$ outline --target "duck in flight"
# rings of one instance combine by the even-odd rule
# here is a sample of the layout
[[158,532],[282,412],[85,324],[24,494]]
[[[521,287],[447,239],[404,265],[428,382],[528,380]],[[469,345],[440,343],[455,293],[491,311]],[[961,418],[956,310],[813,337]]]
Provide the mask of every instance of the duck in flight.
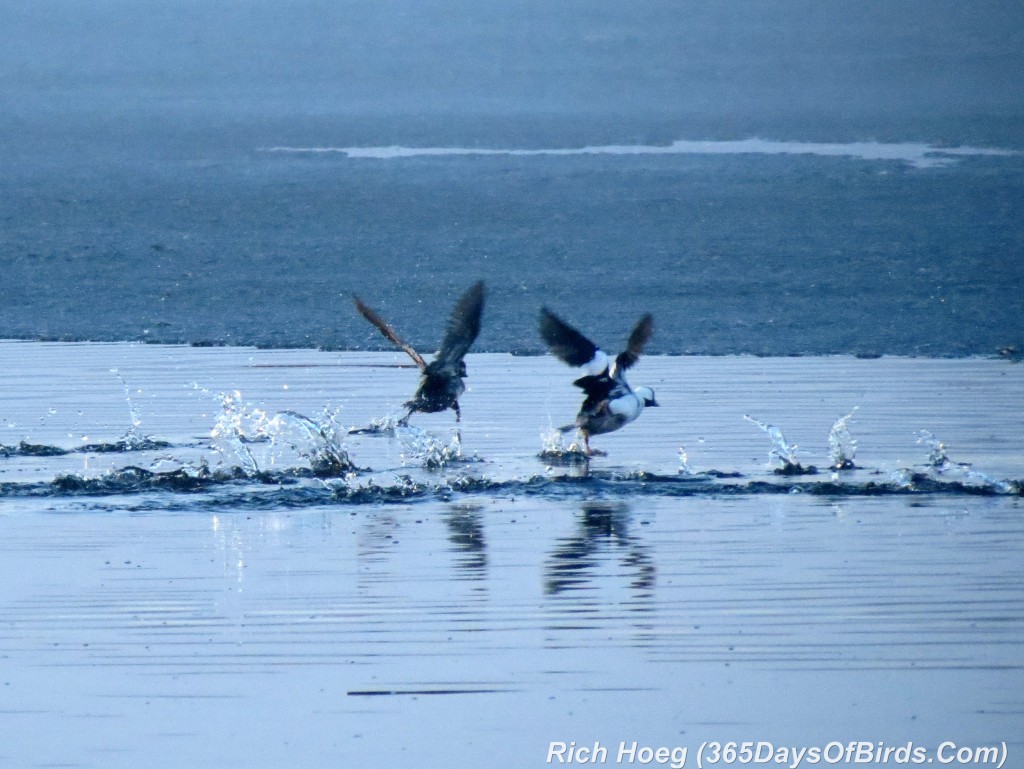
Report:
[[460,298],[451,313],[443,339],[433,361],[429,365],[414,348],[399,337],[391,326],[355,295],[354,299],[357,310],[389,340],[408,354],[423,374],[420,383],[412,399],[402,405],[409,411],[398,424],[406,425],[413,412],[441,412],[450,408],[455,411],[457,423],[462,419],[458,399],[465,390],[464,379],[467,373],[464,357],[479,333],[485,296],[484,281],[479,281],[468,289]]
[[590,451],[589,436],[614,431],[635,420],[645,408],[658,406],[653,390],[647,387],[632,388],[625,379],[625,372],[637,362],[653,332],[653,317],[646,313],[635,325],[630,335],[626,350],[612,360],[590,340],[544,306],[540,318],[540,334],[554,355],[566,364],[583,369],[584,375],[572,383],[582,389],[586,396],[574,423],[559,428],[563,433],[578,428],[583,436],[585,450],[588,456],[604,452]]

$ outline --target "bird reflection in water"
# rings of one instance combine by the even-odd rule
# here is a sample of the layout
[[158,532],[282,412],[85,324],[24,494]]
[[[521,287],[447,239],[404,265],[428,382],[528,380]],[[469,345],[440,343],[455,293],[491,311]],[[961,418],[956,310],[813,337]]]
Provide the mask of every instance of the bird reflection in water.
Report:
[[583,505],[578,521],[577,532],[572,536],[559,539],[545,569],[545,592],[549,595],[556,595],[575,590],[592,589],[598,567],[614,556],[625,570],[634,598],[650,598],[655,582],[656,569],[643,541],[629,533],[631,514],[627,505],[598,502],[588,502]]
[[456,565],[462,572],[465,579],[480,580],[485,579],[488,562],[481,511],[482,507],[467,505],[453,505],[445,520],[449,531],[448,538],[456,554]]

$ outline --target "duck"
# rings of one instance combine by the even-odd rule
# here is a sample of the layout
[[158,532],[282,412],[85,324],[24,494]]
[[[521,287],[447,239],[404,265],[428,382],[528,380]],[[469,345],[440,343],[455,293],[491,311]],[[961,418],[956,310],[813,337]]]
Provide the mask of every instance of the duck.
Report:
[[478,281],[461,295],[450,314],[444,336],[433,361],[429,363],[409,344],[399,337],[391,325],[357,296],[353,297],[356,309],[390,341],[409,355],[416,364],[422,374],[420,383],[412,399],[402,405],[409,411],[397,424],[405,426],[412,414],[417,412],[434,413],[454,409],[456,422],[461,422],[461,411],[458,399],[465,391],[466,366],[464,358],[480,332],[486,291],[484,281]]
[[586,336],[546,307],[542,307],[540,314],[540,334],[550,350],[559,360],[582,371],[583,375],[574,381],[574,385],[582,389],[586,396],[574,423],[557,428],[563,433],[576,429],[582,434],[587,457],[606,453],[591,449],[589,441],[591,436],[613,432],[636,420],[646,408],[659,406],[652,388],[644,386],[630,387],[624,373],[636,364],[653,332],[653,317],[649,313],[642,316],[632,330],[625,350],[612,359]]

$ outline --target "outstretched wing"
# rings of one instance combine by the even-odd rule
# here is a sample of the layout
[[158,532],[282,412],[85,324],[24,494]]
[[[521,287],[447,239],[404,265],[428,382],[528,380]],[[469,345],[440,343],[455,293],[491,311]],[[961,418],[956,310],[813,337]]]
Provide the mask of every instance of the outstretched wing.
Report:
[[583,407],[585,409],[609,399],[613,392],[622,386],[606,373],[599,375],[587,375],[576,380],[572,383],[583,390],[586,395]]
[[624,371],[632,366],[637,362],[653,332],[653,318],[651,314],[645,314],[637,323],[632,330],[627,345],[627,349],[616,357],[616,371]]
[[[554,355],[567,364],[576,367],[584,366],[594,361],[603,354],[595,344],[576,329],[561,319],[544,306],[541,310],[540,323],[540,334]],[[599,374],[602,372],[588,370],[588,374]]]
[[371,308],[364,304],[358,296],[354,296],[354,302],[357,309],[366,319],[379,329],[382,334],[390,341],[403,350],[412,358],[421,371],[425,371],[427,364],[421,355],[412,347],[398,336],[392,327]]
[[446,363],[455,363],[464,357],[479,333],[485,296],[485,285],[483,281],[479,281],[469,288],[459,299],[448,321],[444,338],[437,353],[436,360]]

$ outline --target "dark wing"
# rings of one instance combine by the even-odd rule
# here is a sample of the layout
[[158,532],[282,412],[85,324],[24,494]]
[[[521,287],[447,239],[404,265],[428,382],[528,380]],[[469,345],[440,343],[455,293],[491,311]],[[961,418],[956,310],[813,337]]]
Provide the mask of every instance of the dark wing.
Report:
[[614,390],[620,387],[619,383],[614,380],[606,372],[596,376],[583,376],[572,383],[583,390],[587,396],[583,408],[586,409],[589,404],[596,404],[608,399]]
[[566,323],[544,306],[541,310],[540,323],[540,332],[542,337],[555,356],[569,365],[576,367],[582,366],[592,361],[598,351],[598,347],[575,328]]
[[480,332],[485,295],[485,286],[483,281],[479,281],[468,289],[459,299],[449,319],[444,337],[437,353],[435,362],[454,363],[463,358]]
[[421,371],[425,370],[427,366],[426,362],[417,351],[399,337],[390,325],[385,321],[373,310],[362,302],[358,296],[353,296],[355,304],[358,311],[370,322],[379,329],[382,334],[390,341],[403,350],[413,359]]
[[627,349],[616,357],[616,371],[623,371],[634,365],[638,360],[651,336],[653,331],[653,319],[651,314],[645,314],[637,323],[631,333],[627,345]]

